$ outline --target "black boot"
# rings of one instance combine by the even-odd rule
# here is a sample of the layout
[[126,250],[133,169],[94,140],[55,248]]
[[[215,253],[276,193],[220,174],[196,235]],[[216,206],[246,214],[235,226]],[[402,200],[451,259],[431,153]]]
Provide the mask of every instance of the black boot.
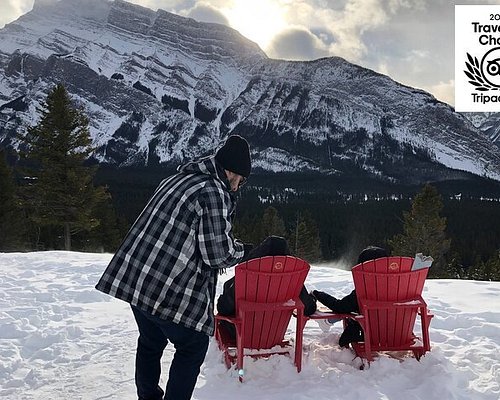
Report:
[[164,392],[158,385],[157,389],[157,393],[156,393],[151,397],[146,398],[139,396],[138,400],[163,400]]
[[339,339],[339,347],[348,347],[349,343],[356,342],[360,342],[364,341],[364,335],[361,326],[358,322],[351,319],[348,319],[346,328],[344,330]]

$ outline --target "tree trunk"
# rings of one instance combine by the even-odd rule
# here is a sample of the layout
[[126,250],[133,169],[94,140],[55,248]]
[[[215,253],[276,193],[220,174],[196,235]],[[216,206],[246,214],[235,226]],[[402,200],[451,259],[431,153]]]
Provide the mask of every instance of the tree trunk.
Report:
[[71,238],[70,225],[67,221],[64,225],[64,229],[65,245],[65,249],[66,251],[70,251],[71,249]]
[[299,225],[300,213],[297,213],[297,217],[295,233],[295,252],[294,250],[295,255],[297,255],[298,245],[298,231]]
[[40,243],[41,229],[39,225],[37,225],[36,228],[35,246],[35,251],[39,251],[40,249]]

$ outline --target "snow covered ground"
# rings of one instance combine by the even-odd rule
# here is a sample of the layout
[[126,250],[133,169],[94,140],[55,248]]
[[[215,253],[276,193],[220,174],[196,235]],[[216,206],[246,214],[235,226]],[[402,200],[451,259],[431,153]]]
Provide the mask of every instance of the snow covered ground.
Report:
[[[305,328],[303,371],[298,375],[291,359],[285,356],[274,356],[267,360],[245,360],[246,382],[239,384],[235,370],[226,370],[218,349],[212,341],[195,390],[194,399],[213,400],[281,399],[285,400],[380,399],[427,399],[431,400],[476,399],[498,400],[500,396],[500,282],[433,280],[426,282],[424,296],[435,316],[431,324],[431,351],[419,362],[410,357],[403,361],[383,356],[372,363],[369,369],[361,371],[351,352],[336,346],[341,328],[339,323],[328,333],[323,333],[312,320]],[[61,252],[0,254],[0,398],[9,400],[52,399],[112,399],[129,400],[136,399],[134,381],[134,355],[137,331],[128,305],[98,292],[93,288],[112,255]],[[308,289],[317,288],[340,296],[352,290],[351,274],[332,265],[313,266],[305,283]],[[164,384],[172,350],[169,346],[164,356]],[[224,281],[229,275],[219,282],[219,291]]]

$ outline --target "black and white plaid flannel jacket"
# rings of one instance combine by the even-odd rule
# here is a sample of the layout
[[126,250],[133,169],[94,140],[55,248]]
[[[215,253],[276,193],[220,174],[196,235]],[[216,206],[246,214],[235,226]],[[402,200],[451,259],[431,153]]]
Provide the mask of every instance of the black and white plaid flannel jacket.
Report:
[[213,156],[181,167],[180,172],[162,181],[143,211],[133,225],[96,286],[98,290],[130,303],[143,311],[210,335],[214,333],[214,300],[218,270],[236,265],[244,256],[243,245],[232,237],[231,215],[235,206],[234,199],[225,183],[218,176],[216,163]]

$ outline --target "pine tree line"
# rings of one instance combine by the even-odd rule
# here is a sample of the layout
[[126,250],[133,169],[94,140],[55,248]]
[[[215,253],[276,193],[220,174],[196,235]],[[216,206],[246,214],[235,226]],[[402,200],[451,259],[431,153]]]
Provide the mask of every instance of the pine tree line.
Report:
[[284,237],[288,242],[292,254],[300,258],[306,259],[310,262],[315,262],[322,259],[319,230],[315,221],[308,211],[302,212],[298,211],[295,220],[287,226],[284,221],[280,216],[276,208],[269,206],[263,212],[261,216],[257,216],[251,217],[247,215],[235,223],[235,236],[240,238],[246,242],[257,244],[263,241],[266,237],[274,235]]
[[[426,184],[412,201],[401,200],[393,201],[364,201],[332,202],[310,197],[303,201],[275,203],[265,208],[252,196],[244,197],[239,205],[240,214],[237,218],[237,233],[244,239],[257,243],[268,234],[282,235],[288,239],[291,249],[297,250],[303,242],[307,248],[319,248],[318,253],[302,252],[304,258],[312,262],[322,259],[330,260],[342,258],[353,265],[361,250],[370,244],[387,248],[393,255],[414,256],[417,252],[432,256],[435,260],[428,277],[498,280],[500,231],[495,221],[500,215],[500,205],[496,202],[485,202],[465,200],[448,202],[447,212],[449,217],[443,216],[445,209],[443,199],[435,187]],[[297,215],[307,215],[307,223],[314,235],[310,233],[302,234],[303,227],[297,219]],[[483,210],[484,216],[477,212],[478,208]],[[267,232],[262,225],[268,226]],[[476,221],[478,214],[482,218]],[[453,228],[451,236],[449,226]]]

